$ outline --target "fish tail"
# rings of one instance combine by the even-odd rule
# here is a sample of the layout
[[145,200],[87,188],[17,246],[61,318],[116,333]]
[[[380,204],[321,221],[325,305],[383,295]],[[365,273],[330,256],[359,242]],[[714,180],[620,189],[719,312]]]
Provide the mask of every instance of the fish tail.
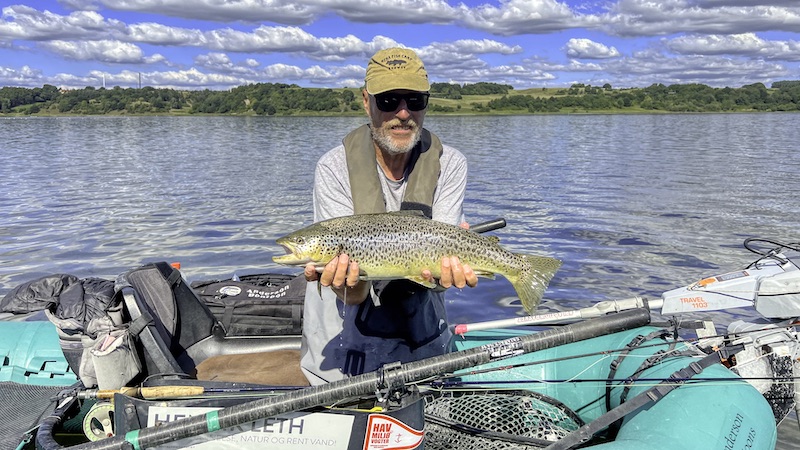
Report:
[[523,306],[527,313],[531,314],[535,311],[541,300],[548,284],[561,265],[561,260],[548,257],[520,254],[525,262],[522,269],[515,276],[507,277],[512,284],[520,299]]

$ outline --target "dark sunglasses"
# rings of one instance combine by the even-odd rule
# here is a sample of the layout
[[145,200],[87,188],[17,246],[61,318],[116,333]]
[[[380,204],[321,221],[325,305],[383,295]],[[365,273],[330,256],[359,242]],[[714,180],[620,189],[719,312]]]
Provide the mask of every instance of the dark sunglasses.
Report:
[[386,112],[392,112],[396,111],[400,104],[401,100],[405,100],[406,106],[410,111],[419,111],[425,109],[428,103],[429,95],[428,93],[421,93],[419,92],[403,94],[393,93],[388,93],[374,94],[377,108],[381,111]]

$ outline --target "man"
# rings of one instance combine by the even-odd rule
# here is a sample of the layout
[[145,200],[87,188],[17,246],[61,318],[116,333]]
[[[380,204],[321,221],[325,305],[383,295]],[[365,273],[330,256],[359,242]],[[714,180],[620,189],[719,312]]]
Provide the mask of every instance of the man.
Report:
[[[438,138],[423,127],[428,101],[430,85],[423,63],[412,50],[401,48],[390,48],[376,53],[369,61],[362,96],[369,123],[349,133],[342,144],[322,156],[316,167],[313,197],[314,222],[347,215],[417,209],[434,220],[465,226],[462,204],[466,185],[467,165],[465,157],[452,147],[442,145]],[[311,384],[315,385],[378,369],[383,364],[398,361],[405,362],[446,353],[451,336],[446,320],[443,289],[428,289],[404,280],[374,282],[359,280],[359,266],[344,253],[335,258],[319,274],[311,263],[304,269],[307,280],[320,282],[309,283],[305,300],[301,366]],[[478,278],[468,265],[462,265],[456,256],[442,259],[442,275],[438,283],[442,288],[476,286]],[[427,269],[421,275],[429,281],[434,280]]]

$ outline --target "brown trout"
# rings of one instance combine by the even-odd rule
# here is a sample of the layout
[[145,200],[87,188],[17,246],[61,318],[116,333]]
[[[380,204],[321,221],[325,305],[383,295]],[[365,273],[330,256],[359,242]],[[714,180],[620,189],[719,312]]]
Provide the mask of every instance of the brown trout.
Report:
[[273,257],[274,262],[301,267],[312,261],[319,269],[342,252],[359,264],[361,278],[367,280],[404,278],[432,288],[420,275],[427,268],[437,280],[441,275],[441,259],[445,256],[458,256],[462,263],[470,265],[478,276],[493,278],[495,274],[500,274],[511,282],[527,312],[531,313],[536,309],[549,282],[561,264],[559,260],[548,257],[513,253],[500,247],[498,237],[481,235],[459,227],[428,219],[420,214],[400,212],[346,216],[319,222],[277,239],[277,243],[285,248],[288,254]]

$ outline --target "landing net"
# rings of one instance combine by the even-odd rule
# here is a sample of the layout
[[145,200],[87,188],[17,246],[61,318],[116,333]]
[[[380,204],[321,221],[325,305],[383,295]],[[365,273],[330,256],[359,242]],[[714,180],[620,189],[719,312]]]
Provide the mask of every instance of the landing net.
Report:
[[508,449],[534,449],[543,448],[579,428],[584,423],[572,410],[556,400],[532,391],[471,390],[467,391],[446,391],[429,394],[425,398],[425,448],[434,450],[447,449],[471,450]]

